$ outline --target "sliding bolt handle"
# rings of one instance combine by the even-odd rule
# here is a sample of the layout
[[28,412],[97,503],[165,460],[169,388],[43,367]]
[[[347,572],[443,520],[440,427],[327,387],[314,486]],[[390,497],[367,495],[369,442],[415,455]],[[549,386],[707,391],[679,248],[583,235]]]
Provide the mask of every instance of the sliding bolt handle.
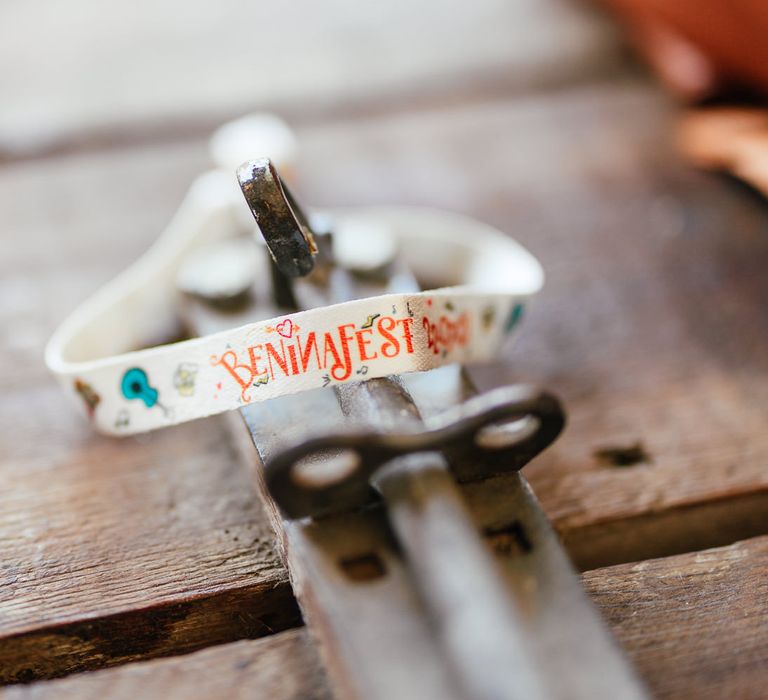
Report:
[[280,272],[290,278],[307,276],[312,270],[317,252],[313,232],[303,211],[280,178],[271,161],[265,158],[245,162],[238,168],[236,173],[243,194],[265,240],[271,255]]

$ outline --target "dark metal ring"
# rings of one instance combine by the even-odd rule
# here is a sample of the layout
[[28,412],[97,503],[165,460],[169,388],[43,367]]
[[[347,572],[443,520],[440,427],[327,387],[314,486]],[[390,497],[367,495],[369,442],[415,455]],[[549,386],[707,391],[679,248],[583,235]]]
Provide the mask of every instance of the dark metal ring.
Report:
[[[344,433],[311,438],[276,455],[265,467],[266,482],[271,494],[284,513],[291,518],[322,515],[359,507],[372,500],[370,481],[375,472],[393,459],[417,452],[443,452],[458,481],[470,481],[520,469],[555,440],[566,422],[558,399],[526,384],[496,389],[471,399],[430,422],[428,427],[411,432],[384,433],[373,431],[348,430]],[[517,420],[522,422],[502,442],[484,439],[495,426]],[[317,479],[302,476],[301,468],[306,466],[309,475],[313,466],[326,469],[336,460],[336,472]]]
[[302,277],[310,273],[314,266],[314,257],[317,252],[312,230],[304,213],[280,178],[269,158],[246,161],[237,170],[237,176],[242,192],[267,244],[270,253],[280,272],[289,277]]

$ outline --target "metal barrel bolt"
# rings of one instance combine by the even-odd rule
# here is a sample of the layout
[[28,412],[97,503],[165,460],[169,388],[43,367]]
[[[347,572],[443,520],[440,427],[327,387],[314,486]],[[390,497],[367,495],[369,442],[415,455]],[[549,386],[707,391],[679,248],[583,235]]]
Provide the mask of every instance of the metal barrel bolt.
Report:
[[[502,687],[507,698],[546,698],[539,679],[531,669],[516,612],[493,558],[471,520],[455,482],[452,466],[472,465],[475,478],[494,473],[504,469],[517,470],[555,439],[565,420],[557,399],[530,387],[507,387],[473,399],[435,425],[425,426],[409,393],[394,376],[333,386],[344,414],[354,417],[357,428],[304,442],[282,452],[266,464],[266,480],[272,496],[288,518],[317,517],[366,505],[373,490],[386,502],[388,517],[433,620],[437,636],[468,698],[495,698]],[[291,288],[291,280],[312,274],[319,248],[324,251],[322,265],[333,268],[334,283],[325,282],[331,303],[357,298],[358,284],[352,275],[328,258],[329,245],[311,229],[307,219],[268,159],[247,162],[237,170],[240,185],[271,254],[274,292],[287,310],[299,308]],[[496,425],[513,420],[518,429],[505,432],[496,428],[494,440],[487,437]],[[307,478],[307,474],[322,461],[324,478]]]

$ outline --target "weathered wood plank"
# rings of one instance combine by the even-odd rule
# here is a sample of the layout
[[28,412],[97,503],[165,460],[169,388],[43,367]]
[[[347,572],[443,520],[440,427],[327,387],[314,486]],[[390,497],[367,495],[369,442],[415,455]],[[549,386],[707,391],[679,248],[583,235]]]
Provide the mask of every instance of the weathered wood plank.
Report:
[[[409,202],[461,210],[508,230],[540,257],[548,274],[548,284],[530,311],[522,337],[503,367],[488,372],[488,385],[519,380],[538,382],[562,395],[571,420],[563,438],[525,473],[579,566],[587,568],[718,545],[767,531],[768,443],[764,438],[768,389],[768,328],[763,311],[768,303],[768,281],[761,262],[768,256],[768,217],[763,203],[683,165],[667,143],[668,107],[655,91],[640,84],[580,89],[551,96],[465,107],[448,112],[396,116],[301,130],[303,150],[302,187],[308,200],[330,204]],[[619,468],[624,451],[635,446],[636,464]]]
[[324,673],[306,631],[302,629],[284,632],[263,640],[238,642],[175,658],[131,664],[118,668],[78,675],[65,679],[7,688],[0,692],[1,700],[44,700],[51,697],[60,700],[97,700],[107,697],[111,700],[132,700],[136,698],[166,698],[170,700],[209,700],[213,698],[241,699],[264,698],[271,700],[321,700],[330,697]]
[[[719,549],[600,569],[583,574],[583,582],[657,698],[669,699],[738,697],[746,699],[763,697],[768,650],[768,631],[764,618],[764,602],[768,589],[764,573],[768,565],[768,537],[760,537]],[[295,630],[253,642],[240,642],[172,659],[139,663],[54,681],[7,688],[0,693],[2,700],[44,700],[48,698],[113,698],[154,697],[175,698],[242,697],[305,698],[328,697],[327,682],[304,630]]]
[[[6,682],[46,677],[143,658],[177,653],[236,639],[258,637],[300,622],[285,572],[274,549],[273,538],[253,489],[220,424],[211,421],[203,432],[196,425],[128,446],[85,435],[81,427],[70,426],[83,446],[54,452],[52,443],[44,442],[30,459],[3,462],[7,486],[0,522],[4,550],[0,594],[0,679]],[[47,400],[55,407],[57,395],[46,391]],[[51,417],[52,411],[37,416],[40,421]],[[29,425],[20,421],[19,432]]]
[[768,537],[759,537],[722,548],[596,570],[585,574],[583,579],[587,589],[608,620],[617,636],[657,697],[671,700],[737,698],[745,700],[765,697],[768,662],[768,631],[765,602],[768,598]]

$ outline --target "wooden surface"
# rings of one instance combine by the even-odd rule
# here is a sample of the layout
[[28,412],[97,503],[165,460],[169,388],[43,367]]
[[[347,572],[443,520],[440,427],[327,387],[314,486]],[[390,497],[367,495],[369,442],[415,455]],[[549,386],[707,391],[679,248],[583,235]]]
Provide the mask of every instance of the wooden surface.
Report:
[[[106,687],[151,688],[164,697],[190,696],[179,676],[189,662],[212,684],[235,682],[226,663],[208,672],[205,659],[253,654],[256,671],[239,685],[257,696],[272,687],[257,668],[286,669],[311,647],[300,632],[280,633],[300,620],[246,466],[235,454],[223,422],[216,419],[122,442],[100,438],[75,417],[41,363],[43,342],[67,312],[144,250],[173,214],[190,180],[207,165],[205,134],[220,119],[254,105],[282,105],[297,125],[301,151],[298,188],[305,199],[321,205],[411,203],[449,208],[476,216],[512,233],[543,261],[549,280],[506,364],[487,373],[488,382],[538,381],[562,395],[571,419],[563,439],[525,472],[579,567],[591,570],[584,580],[658,697],[761,697],[767,675],[764,579],[768,525],[767,369],[768,219],[764,202],[724,181],[695,172],[682,163],[668,142],[675,109],[652,86],[623,69],[614,35],[574,6],[550,2],[485,3],[476,24],[459,11],[446,13],[446,33],[420,31],[432,25],[428,11],[413,25],[426,39],[419,71],[387,70],[411,35],[358,42],[370,60],[348,61],[355,49],[345,46],[336,60],[351,73],[335,73],[333,58],[326,59],[324,81],[297,62],[285,65],[282,94],[248,61],[233,67],[232,54],[194,39],[203,32],[230,47],[234,36],[210,27],[249,32],[223,4],[217,20],[190,15],[174,30],[175,2],[153,4],[156,22],[136,25],[121,45],[107,25],[87,31],[98,5],[79,0],[68,15],[48,4],[49,52],[32,52],[28,39],[41,11],[16,0],[0,9],[0,84],[5,100],[0,132],[0,475],[5,485],[0,520],[0,677],[6,681],[46,678],[266,635],[265,639],[10,690],[14,695],[103,692]],[[344,37],[374,37],[380,22],[404,17],[398,5],[375,20],[351,14]],[[284,694],[311,698],[321,680]],[[276,9],[275,27],[292,28],[290,12]],[[318,40],[316,54],[333,50],[335,33]],[[147,80],[147,60],[167,79]],[[756,538],[712,553],[697,550]],[[204,77],[212,60],[221,82]],[[175,52],[161,44],[176,31]]]
[[60,700],[99,700],[107,697],[111,700],[132,700],[136,698],[156,698],[175,697],[187,700],[209,700],[213,698],[225,698],[234,700],[264,697],[273,700],[325,700],[330,697],[324,674],[306,629],[278,633],[265,640],[235,642],[180,657],[126,665],[118,668],[78,675],[67,679],[37,683],[27,686],[13,686],[0,692],[2,700],[27,700],[56,698]]
[[[658,698],[677,699],[764,698],[765,661],[768,656],[764,600],[768,592],[765,572],[768,567],[768,537],[760,537],[726,547],[632,564],[619,565],[585,573],[583,579],[586,588]],[[173,659],[161,659],[24,686],[13,686],[0,692],[1,700],[27,700],[111,698],[156,697],[189,699],[217,697],[328,698],[325,677],[305,630],[291,630],[262,640],[237,642]]]
[[766,661],[768,654],[765,601],[768,596],[768,537],[758,537],[725,547],[632,564],[617,566],[586,573],[583,579],[587,590],[601,609],[617,637],[624,645],[633,661],[658,698],[765,698]]

